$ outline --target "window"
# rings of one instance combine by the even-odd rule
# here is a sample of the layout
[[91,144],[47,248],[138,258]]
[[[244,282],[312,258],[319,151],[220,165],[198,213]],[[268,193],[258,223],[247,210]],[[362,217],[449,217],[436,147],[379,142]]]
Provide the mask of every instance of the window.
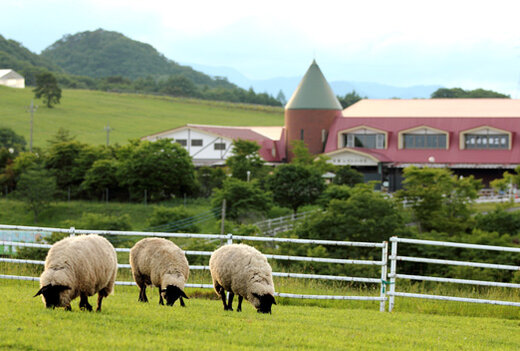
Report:
[[304,129],[301,129],[300,132],[300,140],[302,140],[303,142],[304,138]]
[[403,148],[408,149],[446,149],[447,145],[447,141],[446,134],[422,134],[408,133],[410,134],[404,134],[403,142],[404,140]]
[[468,134],[470,133],[464,135],[465,149],[509,149],[509,134]]
[[202,146],[203,144],[203,140],[201,139],[192,139],[191,142],[191,146]]
[[183,147],[187,146],[187,140],[185,139],[177,139],[174,141],[182,146],[185,146]]
[[214,150],[225,150],[226,146],[226,144],[224,143],[214,143]]
[[384,149],[385,147],[385,135],[381,133],[348,133],[344,135],[344,146],[354,148],[361,148]]

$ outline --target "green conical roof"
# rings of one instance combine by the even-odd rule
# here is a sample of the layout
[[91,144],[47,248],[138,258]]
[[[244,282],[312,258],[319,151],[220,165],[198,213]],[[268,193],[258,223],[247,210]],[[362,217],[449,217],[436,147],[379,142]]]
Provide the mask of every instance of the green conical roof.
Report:
[[342,107],[320,69],[315,60],[313,61],[285,108],[289,110],[311,109],[330,110],[342,110]]

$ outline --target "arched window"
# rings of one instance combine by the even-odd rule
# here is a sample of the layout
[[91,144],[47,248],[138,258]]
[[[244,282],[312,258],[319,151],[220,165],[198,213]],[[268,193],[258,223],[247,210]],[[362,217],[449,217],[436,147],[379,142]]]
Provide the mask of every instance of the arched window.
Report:
[[511,132],[487,126],[477,128],[461,132],[460,139],[460,148],[463,149],[504,149],[506,150],[511,149]]
[[421,126],[399,132],[398,137],[398,144],[400,149],[447,149],[449,145],[449,132],[444,131],[426,126]]
[[387,137],[388,133],[374,128],[363,126],[350,129],[341,131],[339,133],[341,137],[337,140],[342,144],[338,147],[359,148],[384,149],[387,147]]

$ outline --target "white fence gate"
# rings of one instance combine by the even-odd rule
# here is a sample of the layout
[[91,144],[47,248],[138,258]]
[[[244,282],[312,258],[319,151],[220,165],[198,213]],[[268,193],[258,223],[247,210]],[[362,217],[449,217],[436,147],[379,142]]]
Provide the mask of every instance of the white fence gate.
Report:
[[[286,293],[275,293],[276,296],[292,298],[376,301],[380,301],[380,312],[385,311],[386,298],[388,242],[379,243],[338,241],[283,238],[266,237],[207,234],[120,231],[88,230],[77,230],[73,227],[69,229],[4,225],[0,225],[0,229],[21,230],[55,233],[66,233],[70,235],[95,233],[101,235],[135,236],[177,238],[214,239],[226,240],[227,244],[232,244],[233,240],[244,241],[255,241],[277,243],[309,244],[331,246],[375,248],[381,250],[381,260],[360,260],[294,256],[265,254],[268,259],[307,262],[316,262],[376,266],[381,266],[381,274],[378,278],[323,275],[283,272],[273,272],[273,276],[306,279],[315,279],[380,284],[380,296],[315,295],[309,295]],[[47,244],[0,241],[0,246],[28,247],[41,248],[48,248],[52,246]],[[45,261],[15,259],[11,258],[0,258],[0,262],[20,263],[42,265]],[[39,277],[31,277],[0,274],[0,279],[39,280]],[[194,255],[211,256],[211,251],[188,251],[184,253],[189,256]],[[212,284],[186,284],[185,287],[204,288],[213,288]],[[209,266],[190,265],[190,270],[209,270]],[[116,281],[116,285],[136,285],[132,281]],[[130,252],[129,248],[116,248],[116,252]],[[130,264],[118,264],[118,268],[130,268]]]
[[391,267],[389,276],[390,280],[390,287],[387,294],[389,297],[389,312],[393,310],[396,296],[401,297],[430,299],[501,305],[516,306],[520,307],[520,302],[516,302],[493,300],[436,295],[408,293],[396,291],[396,280],[401,279],[430,281],[487,286],[515,288],[520,288],[520,284],[485,281],[424,276],[401,274],[397,274],[397,261],[416,262],[449,265],[510,270],[520,270],[520,266],[460,261],[414,257],[400,256],[397,255],[398,247],[398,243],[403,243],[421,245],[429,245],[445,247],[453,247],[471,249],[499,251],[520,253],[520,248],[482,245],[451,242],[447,242],[399,238],[394,236],[390,240],[392,244],[391,250],[390,263]]

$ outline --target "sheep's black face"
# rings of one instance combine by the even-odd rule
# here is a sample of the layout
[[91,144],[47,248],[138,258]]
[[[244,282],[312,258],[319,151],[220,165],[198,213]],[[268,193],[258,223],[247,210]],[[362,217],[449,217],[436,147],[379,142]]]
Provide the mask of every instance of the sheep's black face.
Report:
[[166,289],[162,290],[161,293],[162,293],[167,305],[171,306],[181,297],[188,299],[189,299],[184,292],[178,287],[172,285],[168,285]]
[[259,299],[260,303],[258,307],[257,308],[257,312],[260,313],[267,313],[271,314],[271,308],[272,304],[276,304],[275,300],[273,296],[269,294],[263,295],[253,294],[255,297]]
[[43,295],[45,303],[47,308],[61,307],[61,302],[60,295],[63,291],[71,289],[70,287],[62,285],[54,285],[50,284],[41,288],[34,296],[35,297],[39,295]]

